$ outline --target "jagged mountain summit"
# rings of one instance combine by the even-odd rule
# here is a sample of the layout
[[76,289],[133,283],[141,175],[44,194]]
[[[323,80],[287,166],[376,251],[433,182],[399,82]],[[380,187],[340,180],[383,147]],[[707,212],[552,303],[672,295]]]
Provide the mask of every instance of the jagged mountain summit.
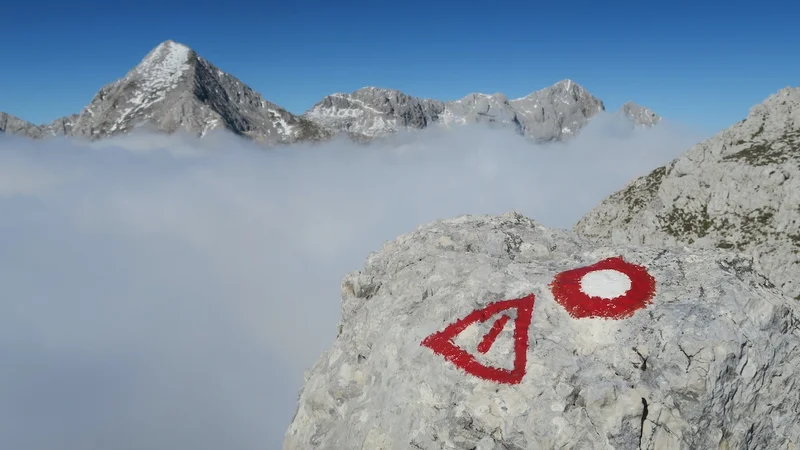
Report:
[[455,102],[449,102],[446,106],[444,122],[465,124],[477,122],[503,123],[514,126],[520,134],[537,141],[563,140],[577,134],[594,115],[606,110],[603,102],[595,97],[574,81],[567,79],[518,99],[508,100],[502,93],[489,96],[479,94],[469,96]]
[[650,109],[629,101],[622,105],[619,112],[636,125],[647,127],[652,127],[658,124],[662,121],[661,117]]
[[613,243],[629,242],[652,245],[671,244],[721,248],[752,255],[758,270],[768,276],[772,282],[790,296],[800,299],[800,87],[783,89],[752,108],[746,119],[692,148],[675,160],[634,181],[605,200],[576,224],[575,231],[598,242]]
[[165,41],[148,53],[142,61],[122,78],[103,87],[80,113],[24,133],[32,137],[62,134],[98,139],[124,133],[143,126],[170,133],[178,130],[201,136],[215,129],[224,129],[265,144],[285,143],[303,140],[319,140],[328,135],[322,128],[303,118],[295,116],[279,106],[265,100],[255,91],[231,75],[226,73],[201,57],[189,47],[173,41]]
[[362,88],[349,94],[339,93],[329,95],[303,115],[334,132],[346,132],[373,138],[386,135],[400,130],[420,129],[435,125],[449,126],[485,123],[512,127],[520,134],[538,141],[561,140],[575,135],[594,116],[605,109],[602,102],[572,80],[563,80],[549,87],[532,93],[526,97],[510,100],[502,93],[488,94],[472,93],[459,100],[444,102],[437,100],[413,97],[396,90],[373,87]]
[[341,291],[341,317],[335,341],[307,373],[294,418],[285,435],[283,450],[343,449],[498,450],[559,449],[723,449],[790,448],[800,439],[800,397],[794,394],[800,362],[799,305],[768,285],[745,258],[708,249],[646,248],[625,245],[597,246],[566,230],[549,229],[514,213],[497,216],[466,216],[430,223],[401,236],[369,256],[363,269],[345,276]]
[[265,100],[255,91],[231,75],[224,72],[198,55],[190,48],[172,41],[166,41],[155,48],[133,69],[124,78],[102,88],[73,124],[73,135],[95,138],[109,136],[147,124],[167,133],[180,130],[201,136],[214,129],[225,129],[265,144],[282,143],[321,138],[326,134],[313,123],[295,116],[279,106]]

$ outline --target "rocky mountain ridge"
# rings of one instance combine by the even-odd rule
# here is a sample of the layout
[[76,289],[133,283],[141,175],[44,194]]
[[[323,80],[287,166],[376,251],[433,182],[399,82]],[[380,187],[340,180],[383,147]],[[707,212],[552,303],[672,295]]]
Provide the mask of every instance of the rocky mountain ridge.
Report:
[[369,138],[374,138],[407,129],[423,129],[438,121],[444,110],[444,102],[435,100],[412,97],[397,90],[366,87],[349,94],[335,93],[326,97],[303,115],[307,118],[334,132],[345,132]]
[[[605,109],[602,102],[572,80],[564,80],[520,99],[509,100],[502,94],[471,94],[459,100],[445,102],[438,100],[416,98],[396,90],[368,87],[349,93],[337,93],[326,97],[302,115],[295,115],[267,100],[232,75],[226,73],[198,55],[191,48],[173,41],[165,41],[148,53],[141,62],[122,78],[101,88],[90,102],[80,113],[60,118],[49,124],[36,125],[5,113],[0,113],[0,131],[35,138],[55,136],[75,136],[94,140],[108,137],[142,127],[169,133],[180,130],[201,137],[214,130],[224,129],[267,145],[326,139],[339,133],[347,133],[356,140],[366,141],[402,130],[421,129],[436,125],[447,126],[476,123],[487,123],[511,127],[521,134],[538,141],[563,140],[575,135],[592,117]],[[641,114],[628,114],[631,121],[651,120]]]
[[[448,127],[480,123],[511,127],[520,134],[536,141],[564,140],[576,135],[597,113],[605,111],[604,103],[574,81],[567,79],[521,98],[510,100],[502,93],[489,94],[473,93],[458,100],[444,102],[439,100],[413,97],[396,90],[373,87],[366,87],[350,93],[336,93],[326,97],[303,115],[333,132],[345,132],[375,138],[403,130],[423,129],[430,126],[439,125]],[[625,117],[634,124],[650,126],[657,124],[660,118],[649,110],[630,103]]]
[[782,89],[751,109],[747,118],[692,148],[675,160],[634,181],[605,200],[577,223],[574,230],[598,243],[630,243],[641,245],[689,245],[697,247],[715,247],[743,253],[754,257],[757,269],[788,295],[800,300],[800,166],[800,87]]

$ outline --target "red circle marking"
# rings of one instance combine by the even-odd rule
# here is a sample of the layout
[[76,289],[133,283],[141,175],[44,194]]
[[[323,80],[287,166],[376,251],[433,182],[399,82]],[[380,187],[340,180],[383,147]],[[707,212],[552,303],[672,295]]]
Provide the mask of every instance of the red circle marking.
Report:
[[[635,311],[650,304],[655,292],[655,280],[644,267],[625,262],[621,257],[613,257],[601,261],[593,265],[570,270],[557,274],[550,286],[556,302],[562,305],[573,318],[582,318],[601,317],[611,319],[622,319],[632,316]],[[581,280],[587,274],[594,271],[611,269],[623,273],[630,279],[631,285],[630,289],[620,296],[610,299],[594,296],[589,296],[581,290]]]

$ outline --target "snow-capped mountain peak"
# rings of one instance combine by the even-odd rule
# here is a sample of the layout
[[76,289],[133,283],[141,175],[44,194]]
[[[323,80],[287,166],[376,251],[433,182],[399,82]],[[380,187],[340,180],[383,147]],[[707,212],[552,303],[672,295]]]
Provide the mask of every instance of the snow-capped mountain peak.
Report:
[[170,87],[175,87],[180,77],[191,69],[190,58],[195,56],[195,52],[185,45],[169,40],[160,44],[149,53],[145,57],[132,71],[143,78],[149,85],[148,87],[152,89],[162,89]]
[[87,107],[77,117],[57,126],[69,134],[97,139],[132,130],[141,126],[165,132],[182,131],[201,136],[216,129],[225,129],[264,144],[293,142],[299,140],[318,140],[329,134],[316,125],[264,99],[251,88],[199,56],[188,46],[167,39],[153,49],[122,78],[101,88]]

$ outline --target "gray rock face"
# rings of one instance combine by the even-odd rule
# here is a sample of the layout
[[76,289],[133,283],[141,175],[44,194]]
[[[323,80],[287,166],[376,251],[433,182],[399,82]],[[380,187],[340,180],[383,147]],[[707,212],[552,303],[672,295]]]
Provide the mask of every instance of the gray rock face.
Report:
[[661,122],[662,118],[657,114],[648,108],[640,106],[632,102],[626,102],[620,109],[620,113],[626,117],[636,125],[647,127],[652,127]]
[[[366,87],[348,94],[338,93],[326,97],[301,116],[295,116],[279,106],[269,102],[239,80],[216,67],[182,44],[166,41],[154,49],[123,78],[103,87],[80,113],[61,118],[48,125],[34,125],[0,112],[0,131],[37,138],[53,136],[77,136],[93,139],[108,137],[142,127],[169,133],[179,130],[200,136],[217,129],[225,129],[265,144],[323,140],[339,133],[346,133],[356,141],[365,142],[403,130],[418,130],[434,125],[448,126],[481,123],[513,127],[518,133],[537,141],[563,140],[575,135],[595,115],[605,109],[603,103],[572,80],[564,80],[520,99],[508,100],[504,94],[471,94],[459,100],[447,102],[413,97],[396,90]],[[628,113],[632,120],[644,123],[658,116],[643,108],[630,107]]]
[[6,113],[0,112],[0,132],[11,134],[26,136],[33,138],[37,138],[41,136],[42,132],[41,127]]
[[512,126],[521,134],[523,126],[517,117],[517,113],[503,93],[497,93],[492,95],[472,93],[459,100],[447,102],[442,119],[443,125],[463,125],[477,123],[485,123]]
[[223,128],[266,144],[283,143],[324,137],[325,133],[315,125],[304,119],[297,117],[280,107],[263,99],[260,95],[234,77],[222,71],[185,46],[171,41],[166,41],[153,50],[123,78],[102,88],[90,103],[71,124],[71,134],[95,139],[129,131],[139,126],[149,126],[161,131],[172,132],[179,130],[201,136],[212,130]]
[[502,124],[514,127],[520,134],[537,141],[562,140],[575,135],[595,115],[605,109],[602,102],[572,80],[563,80],[549,87],[532,93],[525,97],[509,101],[504,94],[487,95],[483,94],[472,94],[460,100],[446,103],[442,121],[445,125],[457,124],[484,123]]
[[155,48],[123,78],[103,87],[80,113],[59,119],[48,125],[38,126],[29,124],[25,126],[12,121],[12,129],[23,127],[19,133],[34,137],[56,136],[61,135],[85,137],[93,140],[131,131],[139,126],[168,133],[180,131],[201,136],[215,129],[225,129],[267,145],[272,144],[324,139],[330,134],[315,124],[263,99],[259,94],[238,80],[197,55],[192,49],[172,41],[166,41]]
[[582,87],[571,80],[562,80],[554,85],[519,99],[508,102],[517,112],[522,128],[523,135],[542,141],[561,140],[576,135],[588,122],[594,115],[605,110],[602,101],[592,95]]
[[335,132],[346,132],[358,136],[373,138],[408,129],[422,129],[437,121],[444,108],[444,104],[440,101],[413,97],[396,90],[366,87],[348,94],[336,93],[326,97],[304,114],[305,118]]
[[[495,217],[464,217],[432,223],[394,240],[369,257],[364,270],[347,275],[342,286],[342,315],[337,340],[308,373],[295,416],[286,434],[283,450],[334,449],[608,449],[791,448],[800,438],[800,398],[794,392],[800,360],[800,337],[797,304],[769,286],[747,261],[708,250],[689,251],[619,246],[597,247],[567,231],[547,229],[514,213]],[[644,267],[655,282],[654,295],[642,296],[649,278],[638,269],[601,270],[563,281],[550,288],[557,274],[613,257],[622,257],[627,263]],[[606,313],[625,303],[641,306],[625,319],[582,318],[563,304],[581,307],[602,305]],[[493,379],[481,366],[500,377]],[[437,354],[434,343],[445,349]]]
[[761,104],[753,107],[745,120],[692,148],[676,160],[632,182],[620,191],[612,195],[579,221],[575,228],[577,232],[597,242],[660,245],[690,245],[698,247],[717,247],[745,253],[754,258],[757,269],[788,295],[800,300],[800,88],[786,88],[771,96]]
[[345,132],[370,138],[384,136],[401,130],[420,129],[435,125],[449,126],[482,123],[513,127],[519,133],[538,141],[560,140],[574,135],[597,113],[604,110],[603,103],[571,80],[564,80],[552,86],[519,99],[509,101],[503,93],[497,93],[492,95],[473,93],[459,100],[446,102],[412,97],[395,90],[370,87],[361,89],[349,94],[340,93],[329,96],[305,113],[305,117],[334,132]]
[[50,124],[41,127],[43,130],[42,137],[52,136],[69,136],[73,135],[73,125],[79,117],[79,114],[73,114],[68,116],[57,119]]
[[36,125],[5,113],[0,112],[0,132],[24,136],[36,139],[54,136],[64,136],[72,134],[72,125],[79,115],[75,114],[66,117],[60,118],[49,124],[45,125]]

